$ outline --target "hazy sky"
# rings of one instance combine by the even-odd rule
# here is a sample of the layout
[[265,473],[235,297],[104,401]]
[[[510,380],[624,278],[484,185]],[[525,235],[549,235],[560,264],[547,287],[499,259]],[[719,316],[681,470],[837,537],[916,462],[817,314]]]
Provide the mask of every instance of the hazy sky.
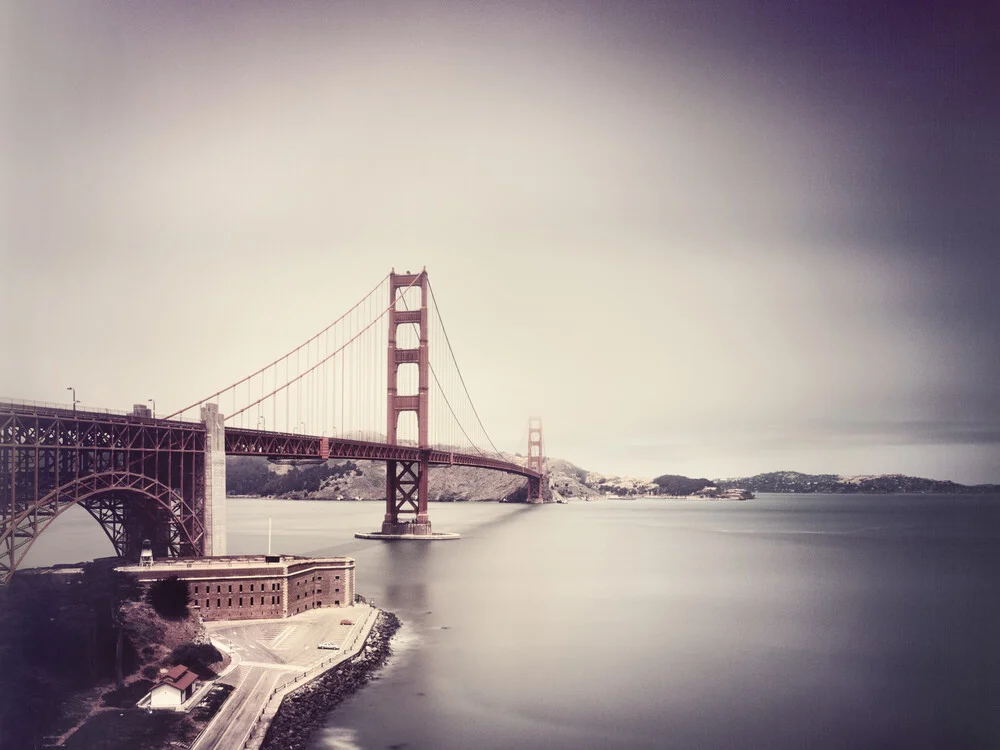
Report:
[[123,409],[155,397],[161,414],[207,395],[290,349],[343,312],[390,270],[428,269],[454,348],[481,415],[499,448],[524,450],[528,415],[542,415],[548,453],[605,473],[730,476],[777,469],[843,473],[901,472],[971,482],[1000,481],[1000,257],[1000,5],[993,1],[784,3],[701,0],[666,2],[26,2],[3,1],[0,114],[5,122],[0,180],[0,294],[6,314],[0,330],[0,396],[68,403],[71,384],[83,404]]

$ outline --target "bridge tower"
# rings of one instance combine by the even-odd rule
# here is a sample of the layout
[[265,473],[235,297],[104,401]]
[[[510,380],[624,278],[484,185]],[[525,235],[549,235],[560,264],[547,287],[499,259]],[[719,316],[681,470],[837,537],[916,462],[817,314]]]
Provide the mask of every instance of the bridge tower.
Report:
[[[427,274],[424,270],[417,274],[390,274],[389,289],[391,302],[388,321],[387,442],[396,446],[399,417],[402,412],[414,412],[417,418],[420,458],[416,461],[387,461],[387,476],[386,511],[382,527],[382,534],[428,536],[433,535],[427,507],[428,495],[429,412],[428,297]],[[415,362],[418,370],[418,387],[416,395],[399,395],[397,385],[399,366]],[[419,344],[416,348],[397,348],[397,331],[400,324],[413,324],[418,328]],[[420,304],[418,309],[406,309],[403,293],[408,289],[420,289]]]
[[543,476],[538,480],[528,479],[528,503],[540,503],[545,501],[543,496],[545,479],[544,472],[544,454],[541,418],[532,416],[529,420],[528,435],[528,459],[527,468]]

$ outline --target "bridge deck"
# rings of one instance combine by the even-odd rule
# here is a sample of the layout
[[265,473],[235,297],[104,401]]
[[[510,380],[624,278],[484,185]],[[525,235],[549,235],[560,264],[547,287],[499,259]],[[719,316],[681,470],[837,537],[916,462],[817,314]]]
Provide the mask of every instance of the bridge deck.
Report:
[[[58,405],[2,401],[0,405],[0,583],[7,582],[33,542],[64,509],[78,502],[100,522],[119,555],[136,557],[143,538],[151,539],[158,554],[185,555],[212,554],[206,543],[206,530],[214,528],[207,501],[208,429],[203,422],[158,419],[144,415],[65,408]],[[233,428],[224,429],[225,454],[292,459],[340,459],[429,463],[440,466],[463,466],[500,471],[539,481],[538,472],[499,457],[371,441]],[[138,534],[129,534],[128,529],[141,528]]]
[[[382,461],[418,461],[424,451],[415,446],[398,445],[376,442],[236,428],[227,428],[225,432],[226,453],[230,455],[258,455],[273,458],[295,458],[371,460]],[[428,462],[433,465],[466,466],[501,471],[535,479],[541,477],[538,473],[523,466],[488,456],[448,451],[432,448],[426,450]]]
[[[394,445],[378,442],[228,427],[225,430],[226,453],[230,455],[259,455],[271,458],[332,459],[418,461],[421,456],[421,449],[411,445]],[[0,401],[0,412],[15,416],[48,417],[90,423],[142,425],[150,427],[182,427],[188,430],[204,430],[202,423],[175,419],[166,420],[123,412],[84,410],[74,410],[56,405],[26,402]],[[501,471],[535,479],[540,477],[539,473],[520,465],[489,456],[429,448],[427,452],[428,462],[433,465],[464,466]],[[39,435],[36,439],[18,443],[18,445],[45,444],[44,436]]]

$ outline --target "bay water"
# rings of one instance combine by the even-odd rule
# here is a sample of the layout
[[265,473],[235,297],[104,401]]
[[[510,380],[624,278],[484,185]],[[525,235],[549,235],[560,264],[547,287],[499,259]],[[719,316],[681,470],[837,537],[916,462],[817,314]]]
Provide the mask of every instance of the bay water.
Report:
[[[577,501],[565,505],[431,504],[435,530],[461,532],[462,540],[426,543],[357,540],[352,533],[379,527],[383,508],[373,503],[230,498],[228,541],[230,554],[267,552],[270,517],[273,553],[350,555],[357,559],[357,590],[403,620],[389,663],[377,678],[330,714],[309,750],[361,748],[449,749],[496,748],[1000,748],[1000,497],[968,495],[762,495],[745,502],[652,499]],[[64,563],[111,552],[97,525],[82,512],[68,513],[39,539],[25,564]]]

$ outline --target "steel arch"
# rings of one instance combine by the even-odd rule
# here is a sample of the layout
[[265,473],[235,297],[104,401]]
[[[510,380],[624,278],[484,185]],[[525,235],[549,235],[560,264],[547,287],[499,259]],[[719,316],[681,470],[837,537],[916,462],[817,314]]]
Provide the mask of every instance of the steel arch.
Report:
[[[190,554],[200,556],[204,546],[204,522],[202,516],[186,504],[179,494],[155,478],[125,470],[105,472],[77,478],[51,491],[15,516],[0,536],[0,583],[7,584],[35,541],[64,510],[80,503],[102,527],[120,555],[124,550],[122,538],[114,534],[106,524],[116,522],[116,518],[100,517],[97,512],[105,508],[91,501],[106,493],[134,493],[154,501],[159,510],[164,511],[169,522],[168,548],[175,557],[186,551]],[[44,523],[29,523],[39,517],[45,517]]]

